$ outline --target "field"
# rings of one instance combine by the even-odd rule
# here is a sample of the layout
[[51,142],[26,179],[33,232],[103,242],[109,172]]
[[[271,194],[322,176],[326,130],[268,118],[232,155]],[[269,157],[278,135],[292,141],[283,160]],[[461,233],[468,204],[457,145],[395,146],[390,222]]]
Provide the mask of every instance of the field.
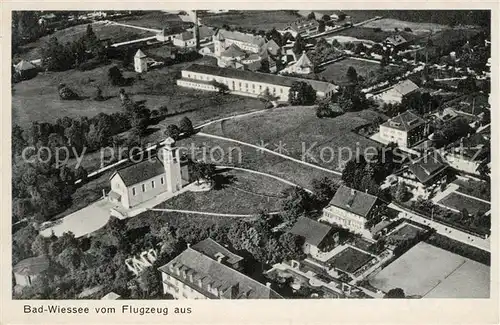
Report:
[[330,264],[337,269],[351,274],[355,272],[364,265],[374,258],[370,255],[362,252],[358,250],[351,247],[348,247],[327,261]]
[[[84,35],[87,27],[85,24],[71,27],[57,31],[50,35],[45,36],[34,42],[23,46],[20,54],[13,58],[14,63],[22,59],[29,60],[34,60],[42,58],[41,49],[50,38],[56,37],[61,44],[77,40]],[[108,25],[101,23],[93,23],[92,27],[97,37],[102,40],[108,39],[113,43],[127,41],[152,36],[154,36],[154,33],[148,31],[125,27],[112,25]]]
[[456,210],[461,211],[466,208],[469,214],[475,214],[479,212],[485,213],[491,209],[490,204],[468,197],[456,193],[452,193],[447,196],[439,201],[438,203]]
[[491,185],[485,182],[469,180],[468,181],[457,179],[453,183],[460,186],[456,191],[473,196],[487,201],[491,201]]
[[374,276],[370,281],[371,285],[385,292],[395,288],[402,288],[407,296],[413,296],[435,298],[484,298],[489,297],[490,267],[422,242],[415,246],[402,256]]
[[[328,81],[338,84],[346,83],[348,81],[347,76],[347,71],[351,66],[355,69],[359,76],[366,78],[372,73],[376,74],[382,72],[381,67],[379,63],[362,60],[351,58],[347,58],[330,64],[329,64],[321,68],[317,74],[320,78],[324,78]],[[385,69],[394,69],[394,67],[390,66],[389,67],[385,67]]]
[[[62,72],[49,72],[39,74],[36,78],[18,83],[13,86],[12,104],[13,122],[25,127],[36,121],[53,123],[58,118],[66,116],[75,118],[82,116],[92,117],[102,112],[108,114],[122,110],[118,95],[120,87],[111,85],[108,80],[107,75],[108,69],[113,65],[107,65],[88,71],[69,70]],[[175,78],[181,69],[191,63],[183,63],[150,71],[138,80],[136,72],[124,71],[124,77],[135,78],[133,85],[124,88],[131,98],[135,101],[145,100],[146,107],[150,109],[156,109],[166,104],[170,113],[179,114],[183,112],[196,123],[203,121],[208,118],[219,116],[228,111],[263,108],[263,104],[256,99],[233,96],[218,97],[213,93],[201,92],[175,86]],[[60,83],[64,83],[78,93],[83,98],[80,100],[63,101],[59,97],[57,88]],[[103,101],[95,101],[91,98],[95,95],[96,86],[99,86],[107,100]],[[176,121],[183,116],[175,116]],[[164,123],[172,123],[168,118]]]
[[419,35],[425,35],[431,32],[436,32],[448,28],[447,26],[439,24],[427,22],[411,22],[388,18],[381,19],[364,24],[363,23],[363,27],[368,28],[380,28],[384,31],[394,32],[396,28],[402,32],[405,28],[410,28],[412,33]]
[[116,19],[116,21],[120,23],[133,25],[143,27],[155,29],[162,29],[169,25],[177,25],[183,23],[179,16],[174,14],[167,13],[159,11],[154,11],[141,15]]
[[186,192],[163,203],[155,208],[166,208],[207,212],[234,214],[256,214],[260,211],[279,211],[282,199],[280,196],[281,191],[288,187],[286,184],[272,178],[241,171],[230,171],[222,174],[221,178],[226,184],[220,189],[215,189],[205,192]]
[[284,28],[289,24],[299,19],[300,17],[286,11],[238,11],[236,12],[231,12],[227,13],[203,16],[201,18],[202,22],[206,25],[220,28],[224,25],[228,25],[233,28],[238,27],[248,30],[254,30],[252,29],[268,31],[274,28],[279,29]]
[[[378,43],[382,42],[388,37],[394,35],[394,29],[391,31],[376,31],[375,28],[368,28],[364,25],[362,26],[354,27],[343,30],[336,33],[334,35],[353,37],[358,39],[371,41]],[[402,36],[409,41],[409,40],[413,40],[416,36],[411,33],[402,31],[397,34],[403,35]]]
[[267,144],[268,149],[279,151],[283,154],[328,168],[340,170],[343,164],[349,160],[351,156],[355,156],[357,148],[361,153],[368,147],[379,147],[378,143],[363,137],[351,131],[358,126],[368,124],[374,121],[379,114],[369,110],[358,112],[350,112],[335,118],[321,119],[316,118],[314,107],[285,107],[267,111],[263,113],[211,125],[204,129],[202,132],[223,136],[253,144]]

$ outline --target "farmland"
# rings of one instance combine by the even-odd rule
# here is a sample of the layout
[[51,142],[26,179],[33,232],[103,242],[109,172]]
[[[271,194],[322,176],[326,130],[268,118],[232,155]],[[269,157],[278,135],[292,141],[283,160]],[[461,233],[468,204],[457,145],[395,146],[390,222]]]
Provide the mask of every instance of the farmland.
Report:
[[[371,123],[380,115],[372,111],[350,112],[332,119],[318,119],[315,114],[315,109],[311,107],[287,107],[271,110],[264,113],[211,125],[206,128],[204,132],[218,135],[254,144],[267,144],[267,148],[273,150],[280,150],[283,154],[317,164],[324,167],[338,170],[350,159],[350,155],[354,156],[357,149],[361,152],[368,147],[379,147],[377,143],[350,131],[359,126]],[[304,155],[309,152],[312,155]]]
[[203,23],[210,26],[221,27],[224,25],[228,25],[233,28],[239,27],[245,30],[262,30],[266,31],[274,28],[279,29],[283,28],[300,18],[294,14],[287,11],[229,11],[231,12],[221,14],[209,15],[201,17]]
[[178,15],[163,12],[159,11],[152,11],[144,14],[135,16],[116,19],[116,22],[154,29],[162,29],[167,26],[176,25],[190,25],[182,22]]
[[[354,27],[346,29],[334,34],[335,35],[345,36],[350,37],[354,37],[354,38],[366,40],[378,43],[382,42],[388,37],[394,35],[394,29],[391,31],[378,31],[374,28],[368,28],[363,25],[362,27]],[[411,33],[402,31],[398,33],[406,39],[408,40],[412,40],[416,37]]]

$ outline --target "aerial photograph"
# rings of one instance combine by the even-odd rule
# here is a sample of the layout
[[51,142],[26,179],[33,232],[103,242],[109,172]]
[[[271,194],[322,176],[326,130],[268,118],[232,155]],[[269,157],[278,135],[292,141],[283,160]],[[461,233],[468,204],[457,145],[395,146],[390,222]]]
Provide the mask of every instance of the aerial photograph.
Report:
[[11,93],[12,225],[12,298],[57,300],[286,299],[363,299],[490,298],[491,174],[491,10],[338,10],[305,10],[12,11]]

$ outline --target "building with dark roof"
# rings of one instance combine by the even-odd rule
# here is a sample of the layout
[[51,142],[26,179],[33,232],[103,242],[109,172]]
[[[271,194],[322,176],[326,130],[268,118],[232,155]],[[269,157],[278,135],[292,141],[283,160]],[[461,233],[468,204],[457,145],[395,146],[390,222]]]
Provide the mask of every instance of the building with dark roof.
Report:
[[487,134],[481,133],[475,133],[465,137],[463,137],[440,151],[440,152],[449,165],[459,171],[475,175],[480,175],[480,166],[489,163],[491,159],[491,147],[490,140]]
[[240,256],[232,252],[228,249],[210,238],[205,239],[190,247],[195,250],[219,262],[229,266],[234,269],[240,269],[243,258]]
[[164,294],[170,294],[176,299],[264,299],[283,298],[267,285],[261,283],[226,265],[220,261],[212,258],[193,248],[189,247],[165,265],[159,268],[162,277],[163,289]]
[[219,29],[212,37],[214,45],[214,55],[219,58],[223,52],[229,47],[234,44],[243,51],[253,53],[260,53],[263,47],[266,43],[264,37],[258,35],[254,35],[237,31],[231,31],[223,29]]
[[412,111],[406,111],[392,118],[380,125],[380,137],[387,142],[392,142],[397,143],[399,147],[409,148],[424,140],[429,134],[429,128],[425,119],[424,119]]
[[319,24],[316,20],[312,19],[311,20],[305,19],[300,19],[286,26],[280,33],[285,33],[289,32],[295,39],[299,34],[303,37],[315,36],[318,32]]
[[333,248],[333,246],[338,243],[338,233],[334,234],[331,226],[306,217],[300,217],[289,231],[292,234],[302,237],[304,240],[303,250],[305,254],[316,255],[325,249]]
[[25,259],[16,264],[13,268],[14,275],[16,284],[18,287],[22,287],[31,286],[34,281],[44,272],[48,270],[50,266],[50,261],[47,256],[39,256]]
[[318,97],[330,97],[336,92],[338,87],[331,83],[321,81],[284,76],[225,68],[217,67],[206,65],[194,64],[183,70],[181,74],[182,78],[177,80],[177,85],[185,87],[203,90],[214,91],[218,90],[213,84],[214,81],[227,85],[231,93],[245,96],[258,97],[267,89],[279,99],[277,100],[285,102],[288,101],[288,97],[291,86],[296,82],[305,82],[311,85],[316,92]]
[[408,44],[408,42],[402,35],[396,34],[391,36],[390,36],[385,39],[384,44],[389,47],[395,48],[396,49],[400,49]]
[[399,182],[404,183],[415,196],[419,196],[424,198],[428,198],[433,193],[441,186],[446,184],[448,179],[449,166],[446,161],[437,151],[433,151],[404,167],[399,171],[395,173]]
[[369,237],[371,236],[370,232],[365,228],[366,221],[369,220],[375,207],[380,204],[377,197],[370,194],[353,189],[346,186],[342,185],[337,191],[332,199],[327,206],[323,210],[323,215],[321,219],[330,223],[339,225],[352,231],[358,233],[360,233]]
[[186,161],[181,161],[179,154],[179,150],[174,146],[174,142],[170,137],[163,142],[156,156],[118,170],[113,173],[110,178],[111,190],[108,195],[111,202],[122,205],[124,208],[128,209],[151,199],[156,196],[165,192],[176,192],[189,182],[189,169]]

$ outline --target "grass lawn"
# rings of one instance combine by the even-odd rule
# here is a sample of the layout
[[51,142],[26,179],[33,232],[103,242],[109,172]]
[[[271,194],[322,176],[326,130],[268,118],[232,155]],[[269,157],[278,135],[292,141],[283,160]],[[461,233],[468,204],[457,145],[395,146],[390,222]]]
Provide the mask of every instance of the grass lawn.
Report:
[[[14,63],[22,59],[29,60],[41,59],[41,49],[50,38],[56,37],[61,44],[77,40],[85,34],[87,26],[86,24],[82,24],[57,31],[50,35],[45,36],[32,43],[30,43],[22,47],[22,52],[13,58]],[[154,36],[154,33],[148,31],[131,28],[120,26],[107,25],[102,23],[93,23],[92,27],[97,37],[102,40],[109,39],[112,43],[116,43],[152,36]]]
[[365,239],[360,237],[356,237],[351,244],[362,250],[368,252],[370,252],[373,244],[372,242],[368,241]]
[[317,74],[321,78],[326,78],[327,80],[336,84],[340,84],[348,82],[347,76],[347,71],[351,66],[355,69],[359,76],[366,78],[372,73],[376,74],[380,73],[386,69],[397,69],[397,67],[390,66],[386,67],[382,71],[380,64],[378,63],[354,59],[355,58],[348,58],[341,60],[325,66],[321,68]]
[[255,214],[262,210],[271,211],[279,211],[282,199],[278,197],[281,191],[287,187],[287,185],[268,177],[247,173],[240,171],[230,171],[223,174],[228,183],[220,189],[215,189],[205,192],[187,192],[173,198],[159,205],[155,208],[166,208],[197,211],[204,212],[211,212],[233,214]]
[[465,208],[469,214],[475,214],[478,212],[484,213],[490,210],[491,208],[490,204],[468,197],[456,193],[452,193],[441,200],[438,203],[449,207],[456,210],[461,211]]
[[[350,112],[335,118],[320,119],[315,116],[315,107],[284,107],[267,111],[263,113],[211,125],[205,128],[203,132],[219,135],[257,145],[262,143],[267,144],[268,149],[279,151],[283,154],[328,168],[339,170],[344,162],[348,161],[350,155],[355,156],[358,148],[361,153],[368,147],[379,147],[378,143],[360,136],[351,130],[359,126],[373,122],[379,114],[369,110],[358,112]],[[279,147],[281,142],[281,151]]]
[[443,298],[480,298],[489,297],[490,268],[482,264],[425,243],[422,241],[370,279],[371,285],[385,292],[395,288],[402,288],[407,296]]
[[387,235],[387,239],[391,240],[400,241],[415,238],[422,230],[423,229],[417,227],[410,224],[405,224],[404,226],[393,232],[388,236]]
[[152,11],[145,14],[129,17],[119,18],[115,20],[116,22],[138,26],[143,27],[157,29],[162,29],[169,25],[176,24],[182,24],[187,25],[180,19],[178,15],[168,13],[159,11]]
[[485,182],[480,181],[468,180],[467,181],[458,179],[452,182],[460,186],[457,191],[462,193],[476,197],[487,201],[491,201],[491,185]]
[[351,247],[348,247],[333,257],[328,261],[333,267],[340,270],[351,274],[355,272],[368,262],[374,258],[370,255],[362,252],[358,250]]
[[240,27],[247,30],[270,30],[274,28],[279,29],[284,28],[289,24],[299,19],[300,17],[285,11],[263,11],[233,11],[226,13],[203,16],[201,18],[202,22],[208,26],[221,27],[225,24],[229,25],[231,27]]
[[449,27],[439,24],[428,22],[414,22],[406,21],[390,18],[385,18],[378,20],[367,23],[362,26],[366,28],[380,28],[384,31],[394,33],[396,27],[400,31],[404,31],[405,28],[410,28],[412,32],[404,34],[409,35],[418,35],[420,36],[429,34],[431,31],[435,32],[440,31]]

